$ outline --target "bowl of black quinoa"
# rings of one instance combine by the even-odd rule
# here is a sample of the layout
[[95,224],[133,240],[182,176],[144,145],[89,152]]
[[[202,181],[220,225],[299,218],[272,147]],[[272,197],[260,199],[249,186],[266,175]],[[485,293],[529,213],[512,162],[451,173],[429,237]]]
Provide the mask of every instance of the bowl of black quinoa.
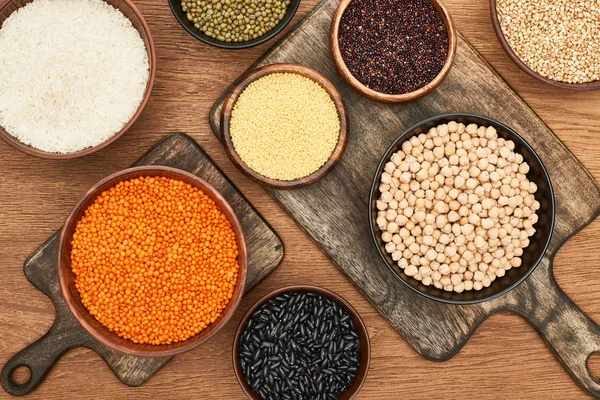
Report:
[[233,364],[237,379],[247,397],[254,400],[269,399],[332,399],[349,400],[356,396],[366,378],[370,361],[370,344],[366,326],[354,308],[337,294],[322,288],[310,286],[289,286],[272,292],[261,299],[246,313],[237,330],[233,345]]
[[332,20],[330,31],[330,45],[334,62],[342,78],[358,93],[372,100],[389,103],[404,103],[418,99],[428,94],[441,84],[450,70],[455,58],[457,43],[457,32],[451,16],[445,5],[439,0],[341,0]]

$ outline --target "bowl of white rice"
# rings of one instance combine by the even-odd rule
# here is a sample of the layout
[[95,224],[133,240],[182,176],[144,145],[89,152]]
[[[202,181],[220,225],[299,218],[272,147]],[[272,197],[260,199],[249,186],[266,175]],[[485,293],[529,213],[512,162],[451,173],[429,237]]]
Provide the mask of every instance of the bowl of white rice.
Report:
[[11,0],[0,7],[0,138],[13,147],[27,154],[49,159],[69,159],[91,154],[109,145],[129,130],[141,114],[149,99],[155,78],[156,62],[155,48],[148,25],[135,5],[128,0]]

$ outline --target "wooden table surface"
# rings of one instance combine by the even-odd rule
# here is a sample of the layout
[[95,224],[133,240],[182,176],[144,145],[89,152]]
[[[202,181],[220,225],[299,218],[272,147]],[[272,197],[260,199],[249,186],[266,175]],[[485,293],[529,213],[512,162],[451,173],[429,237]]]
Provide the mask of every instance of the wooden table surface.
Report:
[[[389,399],[396,398],[429,399],[443,396],[448,399],[475,397],[479,399],[517,398],[522,399],[578,399],[585,396],[545,345],[533,328],[518,316],[507,314],[496,315],[483,324],[459,354],[449,361],[441,363],[427,361],[418,355],[269,197],[258,185],[252,183],[236,170],[208,126],[208,111],[221,92],[274,42],[243,51],[226,51],[204,45],[189,35],[178,25],[165,0],[135,0],[148,22],[156,43],[158,66],[156,85],[147,108],[133,129],[109,148],[79,160],[61,162],[40,160],[21,154],[0,142],[0,264],[2,268],[0,291],[0,362],[4,364],[12,355],[43,335],[52,324],[54,310],[51,302],[27,282],[22,271],[23,260],[60,226],[78,199],[92,184],[111,173],[129,166],[151,146],[169,132],[186,132],[199,143],[274,227],[285,243],[286,256],[279,268],[245,298],[234,318],[221,335],[200,348],[177,357],[140,388],[128,388],[119,382],[98,355],[86,349],[74,349],[61,359],[38,389],[29,397],[48,399],[79,398],[163,398],[242,399],[243,395],[233,374],[231,356],[233,333],[242,315],[256,300],[274,289],[291,284],[310,284],[322,286],[339,293],[357,308],[368,326],[372,345],[372,360],[368,378],[358,399]],[[487,0],[446,0],[458,28],[524,99],[560,137],[589,170],[596,180],[600,182],[600,92],[575,93],[544,86],[517,68],[503,51],[493,32]],[[557,281],[571,298],[595,320],[600,321],[600,274],[594,273],[599,257],[600,221],[596,221],[571,240],[558,254],[555,263]],[[315,6],[318,0],[303,0],[292,25]],[[600,377],[600,360],[590,362]],[[9,396],[1,390],[2,399]]]

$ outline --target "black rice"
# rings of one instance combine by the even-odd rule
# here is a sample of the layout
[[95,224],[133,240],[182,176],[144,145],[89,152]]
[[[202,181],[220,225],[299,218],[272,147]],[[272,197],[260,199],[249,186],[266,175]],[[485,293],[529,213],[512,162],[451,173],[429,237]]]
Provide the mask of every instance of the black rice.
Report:
[[247,383],[262,399],[284,399],[297,400],[320,399],[336,399],[353,384],[360,365],[360,349],[359,336],[352,320],[347,312],[331,299],[312,292],[288,292],[269,300],[254,312],[248,321],[240,339],[239,346],[240,364]]

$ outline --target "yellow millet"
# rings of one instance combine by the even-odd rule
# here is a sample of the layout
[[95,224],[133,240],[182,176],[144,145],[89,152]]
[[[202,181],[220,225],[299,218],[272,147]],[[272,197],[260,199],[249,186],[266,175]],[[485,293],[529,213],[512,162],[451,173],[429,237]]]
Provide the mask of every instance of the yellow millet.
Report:
[[263,176],[276,180],[289,181],[305,177],[313,173],[323,166],[330,157],[338,142],[340,129],[340,119],[334,103],[326,90],[313,80],[294,73],[274,73],[258,79],[250,84],[240,95],[232,112],[230,124],[230,135],[236,153],[251,169]]

